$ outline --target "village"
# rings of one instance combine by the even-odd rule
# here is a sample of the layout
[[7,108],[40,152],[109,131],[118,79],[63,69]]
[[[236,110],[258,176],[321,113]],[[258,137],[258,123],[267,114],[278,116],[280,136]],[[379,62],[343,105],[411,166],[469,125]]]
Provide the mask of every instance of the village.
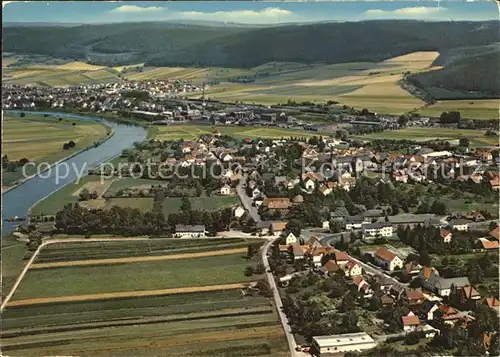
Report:
[[[497,314],[500,308],[498,293],[498,261],[499,237],[497,196],[499,187],[499,178],[491,150],[485,149],[465,153],[454,148],[438,151],[422,146],[415,147],[412,155],[378,152],[362,147],[346,147],[337,139],[326,137],[312,137],[308,139],[237,139],[217,130],[191,141],[151,141],[140,143],[124,154],[130,163],[153,158],[157,168],[141,177],[158,180],[173,180],[175,189],[186,189],[198,180],[211,196],[239,196],[241,203],[233,206],[229,232],[269,238],[274,243],[267,255],[286,317],[298,354],[308,351],[320,355],[366,349],[391,341],[432,351],[433,344],[443,345],[442,339],[477,339],[474,346],[489,351],[496,331],[491,325],[491,311]],[[203,224],[186,224],[186,218],[178,218],[171,230],[172,236],[182,238],[205,237],[214,233],[214,227]],[[477,209],[469,211],[447,205],[446,198],[482,202]],[[129,197],[155,196],[154,190],[140,192],[131,190],[119,194]],[[108,175],[134,175],[126,166]],[[165,153],[160,156],[151,155],[159,148]],[[175,179],[178,174],[185,174],[188,180]],[[201,172],[210,172],[212,176],[195,176]]]

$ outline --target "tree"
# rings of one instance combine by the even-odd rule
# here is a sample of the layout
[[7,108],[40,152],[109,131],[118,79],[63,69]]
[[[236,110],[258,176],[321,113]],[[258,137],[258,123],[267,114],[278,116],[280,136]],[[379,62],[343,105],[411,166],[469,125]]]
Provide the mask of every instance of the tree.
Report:
[[286,228],[287,229],[293,233],[296,237],[299,237],[300,236],[303,225],[303,224],[300,220],[296,219],[292,219],[287,223]]
[[244,270],[244,275],[248,277],[253,275],[253,270],[252,266],[246,266]]
[[81,201],[86,201],[91,199],[91,195],[88,189],[86,188],[84,188],[80,191],[79,196]]
[[470,143],[469,144],[469,139],[464,137],[465,138],[460,138],[459,141],[459,146],[464,147],[469,147]]
[[41,233],[37,231],[33,231],[29,233],[28,238],[29,239],[28,246],[29,250],[35,251],[42,243],[43,239]]
[[431,264],[431,258],[428,251],[424,249],[419,252],[419,264],[421,264],[423,266],[430,266]]
[[430,213],[432,213],[438,215],[445,215],[446,213],[446,206],[444,202],[436,200],[437,201],[434,201],[430,208]]
[[249,244],[247,248],[247,256],[248,258],[252,258],[253,257],[255,252],[254,247],[252,244]]
[[340,307],[340,309],[345,312],[354,310],[356,306],[355,301],[356,299],[354,293],[350,291],[351,292],[346,293],[343,298]]
[[188,197],[184,196],[183,198],[182,196],[180,210],[183,212],[189,212],[192,210],[191,203]]

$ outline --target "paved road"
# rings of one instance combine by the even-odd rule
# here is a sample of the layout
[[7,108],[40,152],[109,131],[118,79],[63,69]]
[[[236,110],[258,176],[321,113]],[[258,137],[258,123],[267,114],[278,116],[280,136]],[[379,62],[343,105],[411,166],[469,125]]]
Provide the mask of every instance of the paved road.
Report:
[[283,310],[283,305],[280,297],[278,291],[272,272],[271,273],[267,254],[270,247],[279,237],[275,237],[277,238],[270,239],[264,246],[262,250],[262,259],[265,269],[270,288],[271,289],[279,317],[284,330],[287,341],[289,347],[290,355],[293,357],[310,357],[311,355],[307,353],[303,352],[299,352],[295,350],[297,344],[286,315]]
[[247,175],[243,175],[245,176],[241,179],[240,179],[239,183],[236,188],[237,193],[240,198],[241,201],[243,206],[249,213],[254,220],[256,222],[260,222],[261,220],[260,216],[259,216],[257,208],[253,206],[252,205],[253,202],[251,197],[248,196],[245,191]]

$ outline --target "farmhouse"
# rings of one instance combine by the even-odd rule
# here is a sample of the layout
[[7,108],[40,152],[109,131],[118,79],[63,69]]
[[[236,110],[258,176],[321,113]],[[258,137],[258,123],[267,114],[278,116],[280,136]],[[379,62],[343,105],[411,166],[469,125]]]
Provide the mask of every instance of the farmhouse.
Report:
[[205,237],[205,233],[206,233],[204,225],[185,225],[179,224],[175,226],[175,232],[174,237],[181,238],[192,238]]
[[313,337],[312,346],[313,344],[313,351],[321,355],[339,353],[351,351],[359,351],[374,348],[377,344],[373,338],[364,332],[359,332],[357,333],[353,333],[336,335],[322,336],[317,336]]
[[468,229],[468,221],[464,219],[456,219],[449,222],[449,225],[451,228],[452,229],[460,231],[467,231]]
[[390,251],[384,248],[379,248],[374,255],[375,263],[383,268],[387,270],[392,271],[403,266],[403,262],[397,255]]
[[231,193],[231,187],[227,184],[222,187],[221,186],[220,193],[223,195],[230,195]]
[[406,332],[412,331],[416,331],[420,326],[420,322],[419,317],[412,314],[411,315],[402,317],[403,329]]
[[[442,297],[449,296],[451,291],[451,287],[454,286],[459,289],[463,288],[462,287],[470,285],[469,281],[467,277],[447,278],[440,277],[435,271],[431,271],[426,280],[421,278],[423,277],[425,278],[425,274],[419,275],[421,279],[423,287],[433,292]],[[424,270],[428,268],[424,268]]]

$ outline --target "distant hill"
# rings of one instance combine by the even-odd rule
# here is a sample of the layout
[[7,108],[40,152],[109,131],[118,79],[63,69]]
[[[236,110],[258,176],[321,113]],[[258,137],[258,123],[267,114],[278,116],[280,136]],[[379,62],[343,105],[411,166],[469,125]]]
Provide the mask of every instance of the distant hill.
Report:
[[3,27],[3,51],[19,54],[35,54],[111,66],[144,63],[148,66],[187,66],[251,68],[270,62],[293,62],[305,64],[355,62],[376,62],[416,51],[439,51],[441,55],[436,64],[446,65],[443,70],[429,74],[410,76],[411,80],[427,87],[466,90],[494,91],[498,89],[498,77],[493,74],[498,67],[491,46],[499,40],[500,25],[498,21],[482,22],[432,22],[383,20],[358,22],[301,24],[263,27],[243,26],[232,24],[193,22],[159,22],[64,26],[54,26],[41,24]]
[[414,74],[407,79],[412,83],[426,90],[434,99],[483,98],[500,98],[500,48],[496,47],[496,51],[491,51],[484,53],[474,54],[470,53],[467,55],[462,52],[460,56],[455,56],[453,60],[447,59],[444,68],[436,71]]

